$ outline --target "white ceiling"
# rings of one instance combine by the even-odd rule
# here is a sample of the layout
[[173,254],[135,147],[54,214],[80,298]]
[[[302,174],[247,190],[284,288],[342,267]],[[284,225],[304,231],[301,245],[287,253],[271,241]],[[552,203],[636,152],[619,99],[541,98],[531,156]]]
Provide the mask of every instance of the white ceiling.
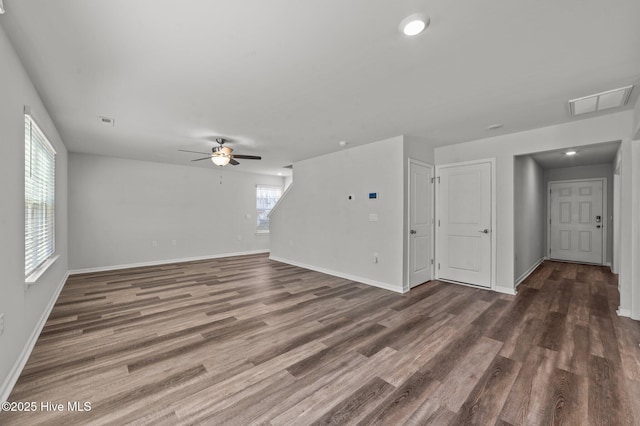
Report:
[[[193,156],[176,150],[184,149],[209,152],[214,136],[230,136],[236,153],[263,156],[263,161],[244,160],[234,170],[268,173],[287,172],[280,167],[338,149],[338,142],[344,140],[353,146],[403,134],[424,139],[438,146],[592,117],[570,118],[567,100],[640,82],[640,0],[548,0],[526,1],[500,0],[470,1],[432,0],[182,0],[5,0],[6,15],[0,15],[0,23],[11,39],[69,150],[189,165]],[[399,34],[398,25],[403,18],[418,11],[431,17],[429,30],[413,39]],[[99,124],[97,116],[114,117],[115,128]],[[628,109],[636,101],[640,87],[635,87]],[[503,128],[488,132],[487,125],[502,123]],[[214,167],[204,161],[192,164]]]
[[[597,144],[593,144],[569,149],[564,149],[548,151],[531,154],[531,157],[544,169],[552,169],[570,167],[585,166],[608,163],[612,164],[615,159],[620,145],[620,141],[615,141]],[[572,150],[577,152],[572,156],[567,156],[566,152]]]

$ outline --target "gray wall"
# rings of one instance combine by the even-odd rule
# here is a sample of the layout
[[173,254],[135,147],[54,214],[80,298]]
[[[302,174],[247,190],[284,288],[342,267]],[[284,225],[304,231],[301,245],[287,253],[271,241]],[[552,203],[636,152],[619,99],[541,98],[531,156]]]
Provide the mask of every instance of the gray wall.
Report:
[[[0,337],[0,401],[8,395],[10,375],[17,368],[24,350],[37,335],[33,334],[38,328],[40,322],[46,320],[43,315],[66,276],[68,262],[67,245],[67,151],[33,85],[3,31],[0,27],[0,240],[0,313],[5,313],[5,332]],[[56,253],[60,257],[40,278],[35,284],[25,288],[24,263],[24,105],[30,106],[34,117],[56,150]]]
[[[397,291],[403,291],[403,240],[404,217],[403,198],[404,176],[404,144],[402,136],[367,144],[302,161],[294,164],[294,184],[271,215],[271,256],[275,259]],[[379,192],[379,199],[370,201],[367,197],[369,192]],[[370,221],[369,214],[377,214],[378,221]],[[373,263],[373,253],[378,253],[379,263]],[[351,200],[347,199],[350,194],[355,197]]]
[[256,234],[256,214],[255,185],[260,184],[282,186],[285,180],[281,177],[234,172],[226,168],[203,168],[128,160],[110,157],[71,153],[69,169],[70,185],[70,269],[77,270],[249,252],[269,249],[269,234]]
[[543,170],[530,155],[514,157],[514,277],[517,284],[531,268],[536,265],[544,258],[546,242],[544,207],[546,203],[546,195]]
[[[606,197],[607,205],[607,219],[605,223],[607,233],[605,262],[610,265],[612,264],[613,254],[613,180],[613,168],[611,163],[604,164],[544,170],[544,185],[546,189],[549,181],[571,180],[582,179],[601,178],[603,177],[607,179]],[[547,217],[548,205],[547,207],[548,198],[544,197],[544,216]],[[544,235],[547,236],[547,222],[545,219],[545,224]]]

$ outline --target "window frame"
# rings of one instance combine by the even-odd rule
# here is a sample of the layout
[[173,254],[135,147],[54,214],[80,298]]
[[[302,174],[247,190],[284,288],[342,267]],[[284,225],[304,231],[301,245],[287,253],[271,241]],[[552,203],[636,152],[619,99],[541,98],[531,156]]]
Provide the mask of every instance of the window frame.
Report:
[[40,277],[55,261],[60,256],[56,256],[56,150],[40,126],[28,107],[24,109],[24,153],[25,157],[24,184],[24,195],[25,267],[25,284],[34,284]]
[[[256,234],[270,234],[268,216],[278,202],[282,196],[284,191],[282,187],[277,185],[260,184],[256,184],[255,196],[256,204]],[[267,209],[259,208],[258,203],[259,203],[258,192],[262,188],[266,189],[275,190],[279,191],[279,195],[277,199],[271,208]],[[267,229],[260,229],[260,223],[259,223],[261,215],[259,214],[262,212],[266,212],[265,216],[267,217]]]

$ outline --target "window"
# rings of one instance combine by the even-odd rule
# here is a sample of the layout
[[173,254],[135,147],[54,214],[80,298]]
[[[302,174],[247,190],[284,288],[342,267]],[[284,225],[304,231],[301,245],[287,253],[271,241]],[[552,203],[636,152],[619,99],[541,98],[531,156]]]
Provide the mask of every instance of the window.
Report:
[[257,233],[265,233],[269,232],[269,214],[282,195],[282,191],[281,187],[257,185],[256,189]]
[[55,151],[43,133],[29,114],[25,114],[25,276],[29,277],[52,256],[55,250]]

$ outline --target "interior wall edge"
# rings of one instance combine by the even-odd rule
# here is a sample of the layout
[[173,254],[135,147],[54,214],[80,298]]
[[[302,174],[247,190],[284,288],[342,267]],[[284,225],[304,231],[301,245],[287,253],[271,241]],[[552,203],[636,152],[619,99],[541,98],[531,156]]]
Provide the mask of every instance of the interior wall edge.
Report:
[[516,279],[515,283],[515,287],[516,287],[520,284],[530,275],[544,262],[545,258],[546,257],[542,257],[537,261],[519,277]]

